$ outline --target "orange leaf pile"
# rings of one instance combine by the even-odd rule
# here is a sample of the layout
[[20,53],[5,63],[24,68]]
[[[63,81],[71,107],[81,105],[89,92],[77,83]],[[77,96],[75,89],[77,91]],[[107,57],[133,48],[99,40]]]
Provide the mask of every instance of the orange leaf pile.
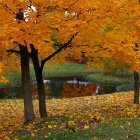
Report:
[[[61,115],[70,117],[73,121],[78,123],[78,120],[88,121],[93,119],[94,118],[101,119],[99,120],[109,119],[115,117],[136,117],[140,115],[140,105],[134,105],[133,102],[133,94],[131,93],[126,92],[124,93],[118,93],[107,95],[90,96],[66,99],[53,99],[47,100],[47,107],[48,115],[50,116]],[[18,128],[19,129],[21,125],[22,125],[24,120],[23,113],[23,100],[0,100],[0,130],[1,134],[0,135],[0,139],[1,139],[7,136],[10,136],[12,132]],[[38,103],[35,99],[34,101],[34,105],[37,118],[39,118],[38,111]],[[32,128],[28,127],[29,131]],[[86,125],[85,128],[86,130]]]

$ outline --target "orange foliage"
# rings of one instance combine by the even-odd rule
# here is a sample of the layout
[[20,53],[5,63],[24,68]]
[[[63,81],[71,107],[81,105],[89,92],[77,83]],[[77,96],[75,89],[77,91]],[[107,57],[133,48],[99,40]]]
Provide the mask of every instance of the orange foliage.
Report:
[[83,85],[77,84],[73,85],[65,83],[63,86],[63,88],[61,92],[61,96],[64,98],[78,97],[89,96],[90,96],[95,93],[96,89],[96,86],[92,84],[88,84],[86,87]]
[[[33,44],[38,51],[40,56],[41,60],[53,53],[58,47],[52,47],[53,43],[54,43],[51,38],[54,36],[58,42],[64,43],[68,41],[70,37],[76,33],[79,33],[73,40],[67,49],[68,50],[64,50],[56,56],[52,58],[61,62],[67,57],[74,57],[77,59],[82,59],[81,50],[88,59],[88,64],[92,66],[93,65],[102,68],[102,58],[113,57],[126,63],[131,66],[131,70],[135,71],[139,71],[140,61],[139,62],[140,55],[138,50],[137,53],[134,49],[135,43],[139,43],[140,39],[139,37],[140,25],[140,5],[138,0],[99,0],[100,1],[92,0],[76,0],[78,1],[73,0],[69,1],[70,0],[61,1],[63,0],[56,0],[52,1],[48,0],[0,0],[0,33],[0,45],[2,52],[6,52],[7,49],[14,49],[18,50],[18,46],[15,46],[15,42],[16,43],[28,46],[29,53],[30,51],[30,44]],[[24,13],[24,21],[20,21],[16,20],[16,13]]]

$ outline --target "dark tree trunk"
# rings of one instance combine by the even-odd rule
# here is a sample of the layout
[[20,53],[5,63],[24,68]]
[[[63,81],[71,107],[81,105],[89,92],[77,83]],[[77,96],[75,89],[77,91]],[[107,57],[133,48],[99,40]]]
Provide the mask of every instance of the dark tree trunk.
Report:
[[47,117],[46,106],[45,93],[44,88],[43,77],[42,70],[39,63],[38,54],[38,50],[35,49],[33,45],[31,45],[31,56],[33,63],[36,77],[38,90],[39,105],[39,109],[40,117],[43,118]]
[[29,64],[29,60],[27,47],[20,45],[19,44],[21,59],[21,66],[22,80],[22,84],[24,99],[24,111],[25,123],[27,124],[34,120],[35,118],[33,107],[32,98],[31,90],[30,79]]
[[139,104],[139,76],[138,72],[134,72],[134,102],[135,104]]
[[44,88],[43,77],[42,73],[43,69],[45,63],[59,53],[64,49],[68,48],[74,38],[78,33],[78,32],[72,36],[68,41],[68,42],[65,43],[60,45],[59,43],[58,47],[59,45],[59,49],[58,49],[53,53],[47,57],[43,60],[42,59],[41,64],[39,63],[38,54],[38,50],[36,49],[35,48],[33,44],[30,44],[31,50],[30,56],[32,59],[34,67],[37,83],[38,89],[39,105],[39,109],[40,115],[42,118],[47,117],[45,96]]

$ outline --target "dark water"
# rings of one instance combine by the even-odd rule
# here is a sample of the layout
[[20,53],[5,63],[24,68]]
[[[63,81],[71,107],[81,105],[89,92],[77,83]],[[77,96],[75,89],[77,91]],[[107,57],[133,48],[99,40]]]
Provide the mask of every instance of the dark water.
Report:
[[[91,96],[105,94],[110,94],[108,93],[116,92],[117,90],[117,86],[103,85],[99,85],[95,83],[93,83],[86,81],[82,80],[82,78],[78,77],[69,77],[65,78],[61,77],[62,78],[51,78],[48,80],[44,80],[45,86],[45,93],[47,98],[70,98],[74,97]],[[8,98],[23,98],[22,91],[21,87],[8,87],[4,88],[0,88],[0,97],[1,99]],[[37,98],[37,91],[36,82],[34,79],[32,82],[32,89],[33,97],[36,98]]]

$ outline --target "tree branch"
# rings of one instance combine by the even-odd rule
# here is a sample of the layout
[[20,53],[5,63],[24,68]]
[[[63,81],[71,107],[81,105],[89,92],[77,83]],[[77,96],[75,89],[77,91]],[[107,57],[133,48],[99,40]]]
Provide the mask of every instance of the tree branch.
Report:
[[13,53],[21,54],[20,53],[20,51],[11,49],[8,49],[7,52],[8,52],[8,56]]
[[69,5],[68,6],[67,8],[64,8],[64,10],[68,10],[68,9],[79,1],[80,0],[76,0],[76,1]]
[[[8,49],[7,52],[8,52],[8,56],[12,54],[13,53],[20,54],[20,51],[11,49]],[[29,57],[31,57],[31,52],[28,53]]]
[[62,51],[62,50],[67,48],[67,46],[68,48],[74,38],[78,33],[78,32],[72,36],[68,41],[69,42],[67,42],[63,44],[53,44],[60,47],[58,48],[60,49],[58,49],[50,55],[41,61],[41,70],[43,70],[44,64],[49,60]]

